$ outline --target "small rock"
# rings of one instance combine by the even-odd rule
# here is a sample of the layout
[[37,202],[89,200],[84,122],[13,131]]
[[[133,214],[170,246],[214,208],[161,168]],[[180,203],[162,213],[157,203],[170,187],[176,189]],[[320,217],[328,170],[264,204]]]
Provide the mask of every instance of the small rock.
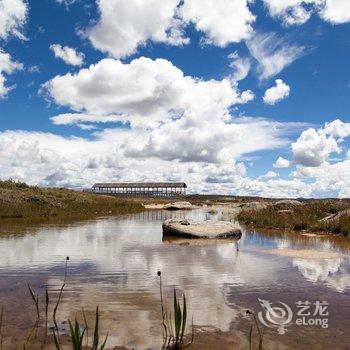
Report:
[[186,202],[185,201],[181,202],[177,202],[166,204],[164,207],[165,210],[188,210],[192,209],[192,204],[190,202]]
[[214,215],[218,213],[218,210],[211,208],[213,209],[211,209],[207,212],[212,215]]
[[180,223],[181,225],[185,225],[186,226],[190,225],[190,222],[187,220],[181,220]]

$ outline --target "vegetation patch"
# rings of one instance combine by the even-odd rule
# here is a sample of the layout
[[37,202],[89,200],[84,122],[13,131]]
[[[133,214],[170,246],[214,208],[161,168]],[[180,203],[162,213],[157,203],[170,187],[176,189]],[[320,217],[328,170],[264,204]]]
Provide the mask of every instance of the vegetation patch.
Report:
[[24,183],[9,180],[7,181],[0,181],[0,219],[9,218],[26,218],[45,217],[68,216],[94,216],[113,215],[133,213],[142,211],[144,208],[141,203],[120,199],[114,197],[81,192],[62,188],[42,188],[34,186],[30,186]]
[[247,210],[243,211],[238,215],[238,219],[242,224],[251,225],[257,228],[276,229],[281,229],[291,231],[301,231],[322,232],[340,234],[347,236],[350,235],[350,217],[346,215],[341,216],[335,220],[322,220],[334,213],[338,213],[350,208],[350,202],[346,200],[327,199],[329,200],[312,200],[304,202],[302,205],[282,204],[269,204],[266,208],[259,210]]

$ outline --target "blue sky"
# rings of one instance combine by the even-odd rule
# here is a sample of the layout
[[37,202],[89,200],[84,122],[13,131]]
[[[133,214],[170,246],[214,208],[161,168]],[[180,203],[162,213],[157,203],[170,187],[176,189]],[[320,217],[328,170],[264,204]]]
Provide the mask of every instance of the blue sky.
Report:
[[345,0],[280,1],[276,0],[189,0],[185,1],[169,0],[75,0],[0,0],[0,178],[11,178],[45,186],[87,187],[96,181],[186,180],[193,192],[213,192],[285,197],[350,196],[349,107],[350,82],[349,69],[350,43],[350,4]]

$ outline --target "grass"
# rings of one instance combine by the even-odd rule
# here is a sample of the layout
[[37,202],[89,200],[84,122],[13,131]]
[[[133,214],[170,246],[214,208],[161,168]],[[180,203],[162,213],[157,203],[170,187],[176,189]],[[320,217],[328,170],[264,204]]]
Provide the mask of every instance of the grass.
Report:
[[3,336],[2,331],[3,319],[3,315],[4,311],[3,306],[1,306],[0,317],[0,349],[2,349]]
[[[24,342],[20,347],[22,350],[30,350],[33,345],[36,350],[40,344],[41,350],[52,345],[55,350],[71,349],[72,350],[105,350],[108,337],[108,333],[102,340],[100,334],[100,319],[99,308],[97,305],[95,313],[95,321],[91,330],[92,337],[89,336],[90,329],[85,314],[84,310],[82,310],[83,320],[80,324],[76,317],[74,321],[68,320],[69,330],[68,344],[66,336],[63,345],[56,320],[56,313],[60,303],[64,288],[67,282],[68,265],[69,257],[66,258],[64,280],[57,299],[52,316],[53,325],[51,338],[48,334],[48,320],[50,301],[50,296],[47,287],[45,290],[45,324],[46,330],[43,337],[40,337],[40,331],[41,309],[39,303],[39,295],[28,285],[29,292],[34,304],[36,320],[28,333]],[[164,333],[162,350],[181,350],[191,346],[194,342],[194,327],[192,318],[192,333],[190,338],[186,335],[187,315],[187,306],[185,294],[182,297],[182,304],[175,289],[173,295],[173,314],[170,310],[169,312],[163,297],[162,282],[161,272],[159,270],[158,275],[160,282],[160,294],[162,325]],[[253,349],[254,343],[258,343],[258,349],[263,350],[263,331],[253,311],[247,310],[247,314],[252,316],[248,340],[250,350]],[[1,350],[4,337],[2,332],[3,322],[3,306],[0,309],[0,350]]]
[[[70,320],[68,321],[72,348],[72,350],[82,350],[86,349],[95,350],[104,350],[105,348],[108,337],[108,334],[100,346],[99,323],[99,310],[97,306],[95,316],[94,334],[91,346],[89,343],[88,330],[88,326],[84,315],[84,325],[81,325],[75,318],[74,326]],[[58,332],[54,331],[53,334],[54,339],[54,343],[56,350],[62,350],[62,346],[59,339]]]
[[162,315],[163,335],[163,345],[162,349],[167,349],[179,350],[184,349],[194,343],[194,339],[193,322],[192,320],[192,333],[191,340],[185,344],[184,340],[187,320],[187,307],[185,294],[183,294],[183,301],[181,307],[180,301],[177,296],[176,289],[174,289],[173,300],[173,308],[174,306],[173,315],[173,320],[171,316],[171,312],[168,312],[164,301],[162,287],[162,280],[161,273],[159,270],[158,275],[160,282],[160,291],[161,311]]
[[346,236],[350,235],[350,218],[345,216],[337,220],[322,221],[322,219],[328,216],[350,208],[350,201],[338,200],[312,200],[306,202],[302,205],[280,204],[271,204],[265,209],[253,211],[243,211],[238,215],[238,219],[242,224],[251,225],[257,228],[274,229],[281,229],[291,231],[300,231],[323,232],[341,234]]
[[263,341],[264,335],[263,331],[260,326],[257,318],[254,312],[250,310],[248,310],[247,309],[246,314],[252,318],[251,323],[249,334],[249,350],[253,350],[253,349],[254,338],[253,333],[255,327],[257,332],[258,346],[258,350],[263,350]]
[[142,205],[135,201],[130,201],[113,197],[81,192],[62,188],[42,188],[34,186],[30,186],[24,183],[9,180],[7,181],[0,181],[0,219],[9,218],[43,218],[65,216],[97,216],[125,214],[139,212],[144,209]]

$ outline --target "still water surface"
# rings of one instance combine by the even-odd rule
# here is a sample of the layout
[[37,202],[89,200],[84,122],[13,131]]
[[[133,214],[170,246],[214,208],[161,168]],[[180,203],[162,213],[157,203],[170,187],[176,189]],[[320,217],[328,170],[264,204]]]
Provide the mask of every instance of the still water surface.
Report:
[[[5,305],[4,329],[5,343],[20,344],[35,313],[26,286],[28,282],[43,295],[46,286],[57,295],[64,273],[65,256],[69,256],[68,281],[58,315],[59,320],[73,319],[82,308],[92,315],[97,304],[100,308],[103,322],[103,333],[109,332],[108,345],[120,345],[133,349],[159,349],[161,337],[158,270],[162,271],[164,289],[170,304],[174,287],[186,293],[190,315],[193,316],[195,326],[202,326],[202,334],[214,332],[218,340],[205,348],[212,349],[233,349],[224,340],[234,336],[246,339],[250,324],[244,315],[247,308],[262,311],[259,299],[267,300],[277,304],[281,301],[289,305],[293,312],[293,321],[286,327],[287,333],[279,335],[276,328],[266,328],[266,340],[269,348],[282,349],[346,349],[350,344],[350,244],[349,240],[333,237],[309,237],[296,234],[245,232],[239,242],[230,242],[217,245],[189,245],[163,241],[161,225],[163,220],[172,217],[210,218],[209,214],[202,210],[188,212],[153,211],[116,218],[106,218],[69,224],[22,227],[22,234],[13,233],[15,225],[1,224],[0,231],[0,304]],[[297,301],[325,301],[329,302],[328,329],[317,326],[296,326]],[[309,250],[329,253],[328,259],[308,254]],[[288,251],[290,256],[272,254],[276,249]],[[314,312],[316,306],[312,305],[309,311]],[[301,249],[303,254],[292,254]]]

